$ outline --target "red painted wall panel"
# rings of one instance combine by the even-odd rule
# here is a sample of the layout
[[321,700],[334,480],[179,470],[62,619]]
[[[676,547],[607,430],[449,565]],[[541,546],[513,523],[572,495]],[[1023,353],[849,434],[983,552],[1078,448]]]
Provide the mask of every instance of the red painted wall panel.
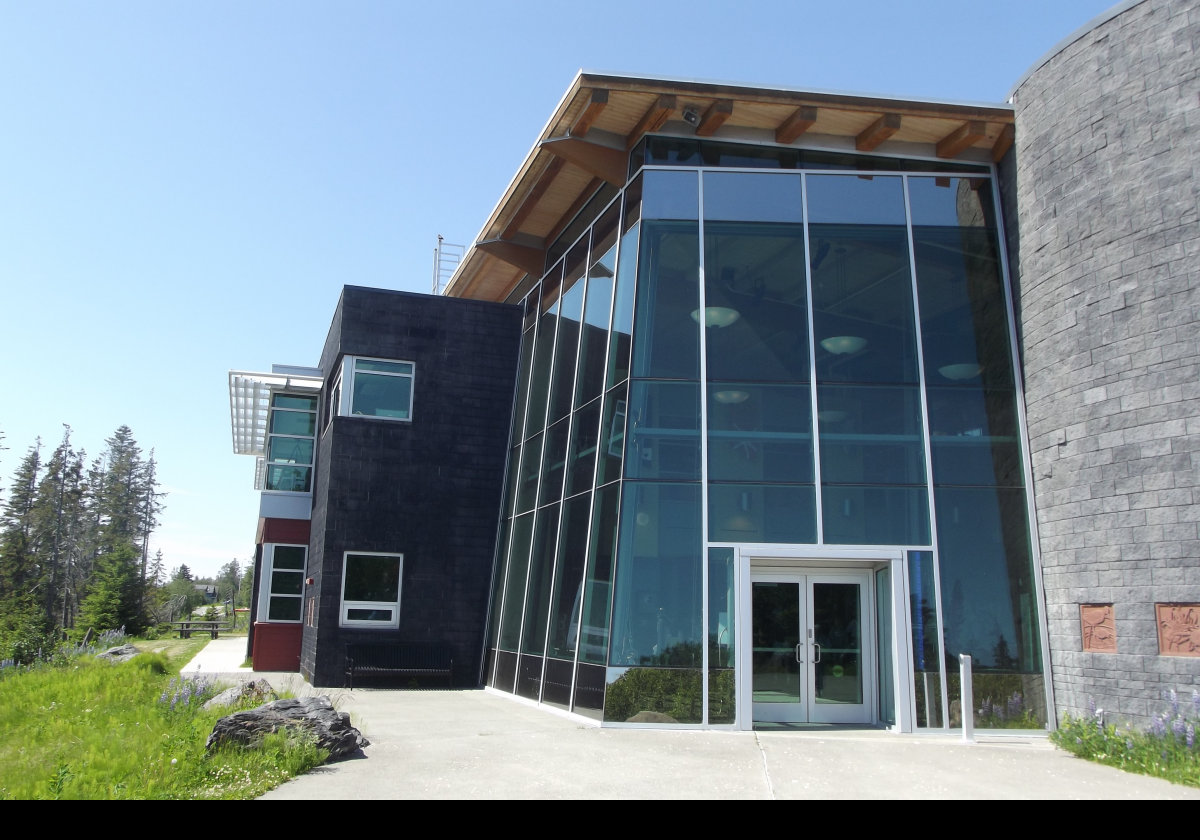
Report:
[[288,624],[256,622],[252,646],[252,666],[255,671],[299,672],[302,632],[302,624]]

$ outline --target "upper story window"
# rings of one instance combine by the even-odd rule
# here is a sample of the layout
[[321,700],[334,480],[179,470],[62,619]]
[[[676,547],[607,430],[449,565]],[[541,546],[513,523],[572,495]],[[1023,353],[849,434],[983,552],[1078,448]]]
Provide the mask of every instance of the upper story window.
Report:
[[263,486],[264,490],[311,493],[312,472],[316,426],[317,397],[278,392],[272,395],[268,429],[265,471]]
[[410,362],[348,356],[343,361],[342,370],[330,391],[330,414],[336,413],[345,416],[373,417],[396,420],[410,421],[412,416],[414,364]]

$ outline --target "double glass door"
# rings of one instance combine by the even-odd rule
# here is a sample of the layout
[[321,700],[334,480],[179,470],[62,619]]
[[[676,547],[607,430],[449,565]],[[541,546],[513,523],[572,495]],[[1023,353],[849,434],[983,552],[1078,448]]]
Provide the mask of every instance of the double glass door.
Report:
[[868,648],[870,638],[868,600],[870,577],[866,572],[755,575],[752,580],[752,677],[753,717],[754,721],[800,723],[872,723],[872,704],[874,651]]

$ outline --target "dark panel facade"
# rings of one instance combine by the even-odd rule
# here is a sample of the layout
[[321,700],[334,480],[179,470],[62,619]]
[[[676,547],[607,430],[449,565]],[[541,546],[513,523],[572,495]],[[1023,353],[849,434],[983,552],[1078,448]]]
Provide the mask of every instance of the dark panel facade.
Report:
[[[452,646],[455,686],[475,687],[480,683],[480,661],[504,472],[520,332],[520,309],[509,305],[356,287],[344,287],[319,364],[325,378],[314,491],[308,585],[305,598],[301,672],[314,686],[344,686],[345,645],[352,642],[437,642]],[[337,415],[330,398],[346,356],[403,361],[413,365],[411,416],[407,419]],[[403,555],[398,628],[342,627],[343,560],[346,553]]]

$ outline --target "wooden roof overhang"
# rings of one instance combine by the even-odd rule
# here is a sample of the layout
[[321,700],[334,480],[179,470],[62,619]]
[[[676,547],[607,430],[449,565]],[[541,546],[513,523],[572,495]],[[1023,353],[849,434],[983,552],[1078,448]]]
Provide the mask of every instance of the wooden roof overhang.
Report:
[[722,83],[640,78],[579,72],[446,287],[446,295],[498,301],[504,300],[526,275],[542,273],[546,249],[602,183],[622,187],[626,181],[628,153],[644,134],[655,132],[782,145],[916,155],[968,162],[998,161],[1014,142],[1014,112],[1010,105],[938,103],[842,93],[759,88]]

